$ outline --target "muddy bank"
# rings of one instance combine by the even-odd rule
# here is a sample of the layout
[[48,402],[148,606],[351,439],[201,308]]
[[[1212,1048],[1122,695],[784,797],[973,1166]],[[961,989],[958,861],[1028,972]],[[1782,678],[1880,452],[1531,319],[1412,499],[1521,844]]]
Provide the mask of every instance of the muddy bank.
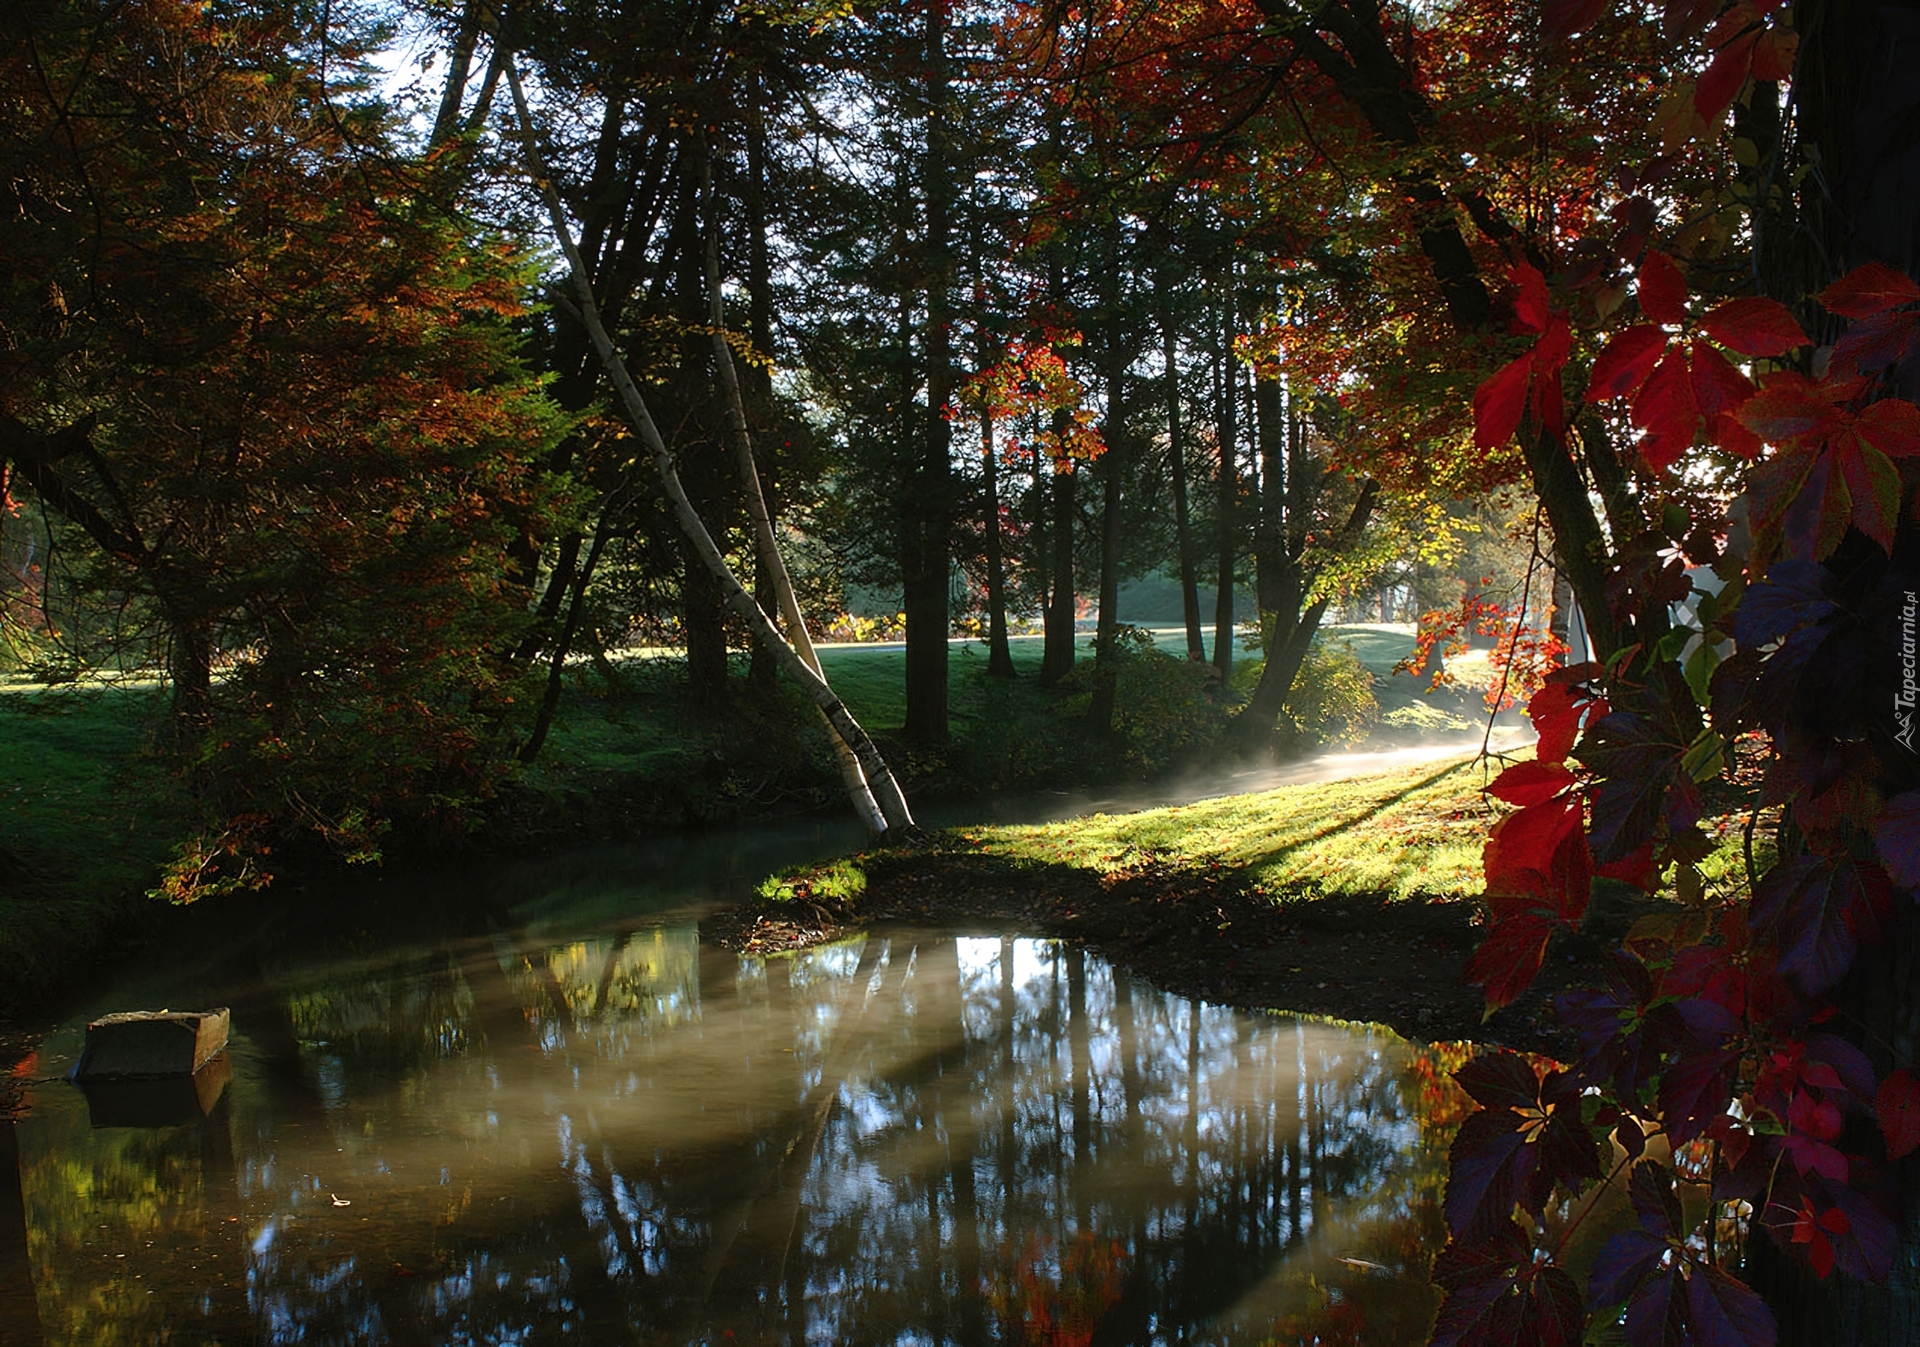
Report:
[[1465,965],[1478,937],[1471,903],[1392,901],[1366,896],[1275,898],[1252,889],[1236,871],[1184,869],[1148,864],[1103,875],[1071,866],[1019,863],[937,842],[927,846],[863,857],[866,891],[849,900],[817,894],[802,880],[790,899],[746,903],[714,913],[702,922],[702,935],[741,952],[770,954],[832,940],[861,929],[906,925],[982,934],[1035,934],[1075,940],[1169,991],[1214,1003],[1383,1023],[1414,1041],[1476,1039],[1567,1058],[1573,1046],[1550,1014],[1549,999],[1567,985],[1572,964],[1564,954],[1550,961],[1530,994],[1483,1023],[1481,996],[1464,982]]

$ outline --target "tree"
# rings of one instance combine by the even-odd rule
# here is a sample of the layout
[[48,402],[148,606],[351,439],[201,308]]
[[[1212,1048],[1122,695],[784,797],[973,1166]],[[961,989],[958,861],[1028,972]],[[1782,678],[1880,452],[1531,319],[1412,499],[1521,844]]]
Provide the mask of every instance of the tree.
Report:
[[385,819],[403,813],[448,823],[503,770],[496,743],[515,696],[504,660],[522,616],[504,590],[509,534],[548,526],[565,494],[527,463],[561,424],[515,359],[509,322],[519,315],[520,265],[499,241],[469,232],[440,208],[430,173],[392,150],[380,110],[328,76],[316,48],[352,80],[358,34],[318,34],[298,15],[268,4],[219,16],[196,5],[160,3],[108,14],[61,5],[11,26],[1,69],[10,100],[5,251],[16,262],[5,297],[8,356],[0,380],[0,452],[13,476],[91,548],[110,601],[153,627],[172,687],[177,734],[206,805],[209,831],[186,848],[166,887],[180,897],[219,883],[257,881],[266,844],[290,831],[316,834],[353,857],[375,854]]

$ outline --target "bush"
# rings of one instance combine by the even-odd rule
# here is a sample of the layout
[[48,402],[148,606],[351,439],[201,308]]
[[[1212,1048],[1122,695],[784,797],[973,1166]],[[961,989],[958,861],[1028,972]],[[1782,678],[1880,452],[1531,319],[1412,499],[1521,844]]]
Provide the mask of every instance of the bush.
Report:
[[1116,635],[1117,678],[1115,728],[1128,770],[1151,773],[1172,766],[1185,756],[1213,743],[1227,723],[1227,711],[1211,691],[1217,686],[1212,666],[1172,656],[1157,649],[1151,631],[1123,625]]
[[[1282,739],[1288,748],[1341,747],[1363,740],[1380,720],[1380,708],[1374,692],[1374,678],[1347,641],[1315,640],[1297,674],[1282,711]],[[1233,682],[1235,690],[1249,696],[1264,670],[1263,662],[1247,662],[1236,669]]]

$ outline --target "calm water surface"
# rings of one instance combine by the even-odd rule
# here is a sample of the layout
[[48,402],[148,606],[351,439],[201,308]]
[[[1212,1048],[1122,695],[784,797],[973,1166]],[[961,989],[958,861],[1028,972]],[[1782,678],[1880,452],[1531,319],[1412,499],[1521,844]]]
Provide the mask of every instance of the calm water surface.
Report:
[[[192,945],[130,972],[48,1035],[28,1063],[30,1111],[1,1134],[0,1229],[0,1343],[789,1343],[1422,1341],[1434,1305],[1425,1279],[1455,1102],[1436,1082],[1446,1065],[1385,1031],[1246,1014],[1162,994],[1091,956],[1045,941],[893,931],[783,958],[743,958],[700,943],[698,913],[771,865],[841,838],[755,835],[550,860],[255,905],[208,924]],[[89,1096],[65,1080],[91,1017],[111,1009],[233,1007],[230,1059],[196,1093]]]

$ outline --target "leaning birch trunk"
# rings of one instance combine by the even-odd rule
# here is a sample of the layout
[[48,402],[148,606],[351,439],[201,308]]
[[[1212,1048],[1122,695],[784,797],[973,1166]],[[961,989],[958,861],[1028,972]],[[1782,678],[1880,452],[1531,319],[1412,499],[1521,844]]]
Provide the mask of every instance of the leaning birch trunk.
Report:
[[[544,168],[517,67],[509,54],[504,66],[516,110],[528,172],[539,190],[570,271],[579,316],[633,426],[652,457],[680,523],[706,567],[720,585],[726,601],[765,643],[785,672],[799,684],[822,711],[837,736],[851,748],[868,781],[894,782],[889,768],[878,749],[823,678],[800,657],[730,569],[687,496],[665,442],[601,320],[587,274],[568,227],[558,195]],[[886,833],[889,821],[876,807],[872,794],[864,791],[852,801],[864,824],[877,835]],[[912,826],[901,799],[902,826]]]
[[[727,336],[720,283],[717,237],[710,225],[705,242],[705,277],[710,297],[712,331],[717,373],[725,405],[727,430],[755,533],[760,559],[773,586],[791,644],[798,657],[824,680],[823,670],[811,642],[775,533],[759,478],[736,367]],[[828,722],[829,735],[847,791],[864,817],[876,803],[888,827],[911,827],[913,822],[904,796],[890,772],[870,780],[853,750]]]

